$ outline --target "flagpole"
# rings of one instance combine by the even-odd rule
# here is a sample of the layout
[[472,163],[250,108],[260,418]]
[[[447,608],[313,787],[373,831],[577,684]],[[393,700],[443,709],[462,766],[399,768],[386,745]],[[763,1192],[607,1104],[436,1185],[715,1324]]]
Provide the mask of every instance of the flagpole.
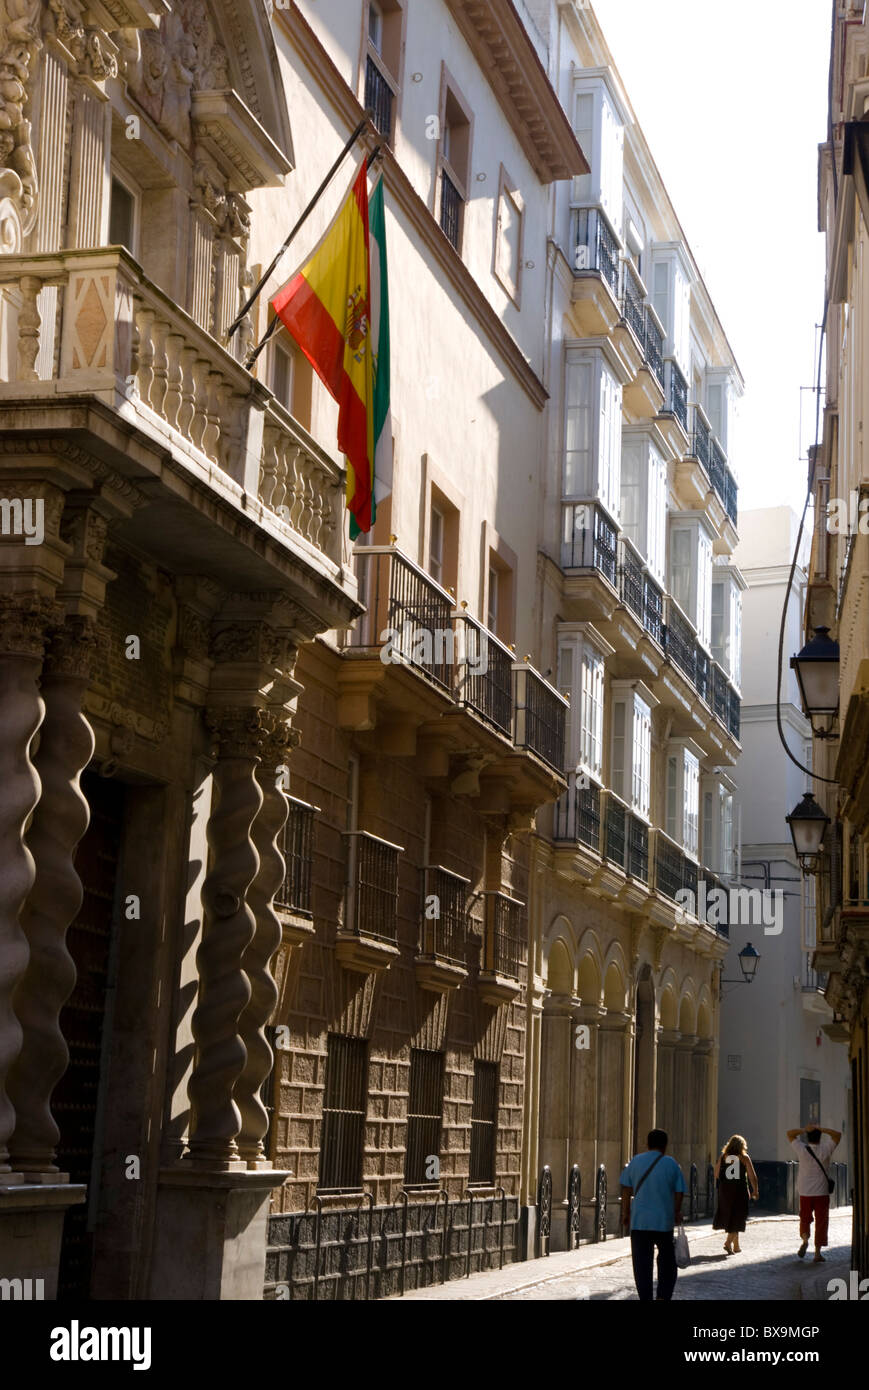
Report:
[[366,109],[363,118],[348,140],[272,261],[227,331],[226,342],[228,343],[257,299],[284,253],[305,222],[348,153],[364,131],[373,115],[372,109]]
[[[282,325],[279,317],[275,314],[266,332],[257,346],[248,356],[244,364],[245,368],[250,371],[259,356],[273,335]],[[367,170],[370,170],[373,164],[381,155],[382,147],[378,144],[367,159]],[[271,273],[284,248],[282,248],[266,275],[260,283],[256,293],[258,293],[265,281]],[[300,222],[285,244],[286,247],[300,224]],[[353,142],[352,140],[346,149],[349,149]],[[353,139],[355,140],[358,136],[358,130]],[[241,318],[245,312],[244,309],[239,317]],[[256,298],[256,294],[252,297]]]

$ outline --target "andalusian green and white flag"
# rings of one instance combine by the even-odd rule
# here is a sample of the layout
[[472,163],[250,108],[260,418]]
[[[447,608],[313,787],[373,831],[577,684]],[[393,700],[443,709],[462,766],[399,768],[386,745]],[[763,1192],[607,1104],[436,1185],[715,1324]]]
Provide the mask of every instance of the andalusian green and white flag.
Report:
[[[374,482],[372,504],[372,527],[376,516],[377,505],[388,497],[392,490],[393,465],[392,422],[390,404],[390,353],[389,306],[384,191],[383,180],[381,176],[369,198],[371,327],[372,331],[372,355],[374,378],[373,406],[374,426]],[[351,537],[355,539],[359,532],[351,515]]]

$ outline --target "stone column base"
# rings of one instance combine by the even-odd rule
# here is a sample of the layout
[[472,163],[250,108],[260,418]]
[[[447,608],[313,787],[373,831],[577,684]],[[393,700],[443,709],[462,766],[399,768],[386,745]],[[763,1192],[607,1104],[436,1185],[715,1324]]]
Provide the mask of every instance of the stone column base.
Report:
[[10,1298],[55,1300],[56,1296],[64,1217],[68,1207],[82,1203],[86,1200],[86,1186],[68,1183],[62,1174],[48,1175],[38,1183],[20,1182],[17,1173],[11,1183],[0,1182],[0,1279],[21,1281],[22,1289],[12,1288],[8,1294]]
[[518,1261],[533,1259],[537,1257],[538,1210],[536,1206],[521,1206],[519,1212],[519,1230],[517,1256]]
[[158,1183],[154,1244],[151,1261],[148,1298],[154,1300],[263,1300],[270,1193],[292,1176],[289,1172],[271,1169],[208,1173],[185,1166],[162,1170]]

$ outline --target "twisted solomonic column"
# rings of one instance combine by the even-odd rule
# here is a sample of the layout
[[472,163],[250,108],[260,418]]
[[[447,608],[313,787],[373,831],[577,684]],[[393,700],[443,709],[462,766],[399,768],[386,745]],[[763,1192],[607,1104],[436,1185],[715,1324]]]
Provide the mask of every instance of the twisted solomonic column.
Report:
[[29,1174],[58,1172],[54,1160],[60,1132],[50,1110],[52,1092],[68,1066],[69,1052],[59,1025],[60,1011],[75,987],[76,968],[66,945],[66,931],[80,909],[84,892],[72,858],[89,821],[89,808],[78,781],[94,750],[94,735],[80,708],[89,676],[91,654],[96,642],[94,626],[87,617],[70,617],[53,635],[43,669],[41,688],[45,709],[35,766],[41,785],[41,794],[25,839],[35,863],[35,880],[20,920],[29,945],[30,961],[14,993],[14,1008],[23,1032],[22,1048],[11,1069],[6,1088],[15,1110],[15,1127],[10,1146],[14,1168]]
[[22,1046],[22,1029],[13,1006],[13,995],[28,965],[29,946],[19,923],[19,916],[35,879],[34,860],[24,841],[25,827],[40,796],[40,780],[30,757],[30,744],[43,719],[44,707],[37,685],[47,632],[55,611],[52,601],[41,597],[13,594],[0,597],[0,1067],[0,1175],[10,1172],[9,1141],[15,1126],[15,1110],[7,1090],[9,1074]]
[[253,825],[252,838],[261,863],[248,895],[248,903],[256,919],[256,931],[241,960],[250,984],[251,997],[239,1021],[239,1031],[247,1051],[245,1067],[235,1086],[233,1096],[241,1114],[242,1123],[238,1143],[240,1153],[250,1166],[263,1167],[268,1158],[262,1143],[268,1129],[268,1115],[260,1097],[260,1091],[273,1066],[273,1053],[264,1031],[278,1003],[278,991],[270,966],[282,940],[282,928],[273,908],[273,900],[283,881],[285,863],[279,844],[288,814],[287,798],[277,782],[277,768],[285,763],[288,749],[298,742],[298,735],[287,727],[285,715],[267,715],[272,725],[257,775],[263,798],[262,807]]
[[246,898],[261,863],[250,832],[264,800],[255,775],[263,745],[263,711],[248,707],[222,707],[208,710],[208,724],[218,738],[219,756],[213,775],[215,802],[206,828],[211,864],[201,890],[204,913],[202,941],[196,956],[199,976],[198,1003],[191,1023],[198,1051],[188,1087],[192,1114],[188,1161],[210,1169],[230,1170],[245,1166],[236,1144],[242,1120],[232,1092],[245,1067],[247,1054],[238,1023],[252,995],[242,962],[256,931],[256,920]]

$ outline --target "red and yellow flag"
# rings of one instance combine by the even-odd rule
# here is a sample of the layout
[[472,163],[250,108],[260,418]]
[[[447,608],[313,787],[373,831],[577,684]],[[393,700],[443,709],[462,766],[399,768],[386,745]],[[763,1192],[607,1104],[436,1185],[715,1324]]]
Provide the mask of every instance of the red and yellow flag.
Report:
[[367,532],[371,526],[374,443],[374,382],[371,343],[369,225],[367,166],[364,159],[357,177],[336,216],[307,263],[271,300],[274,310],[339,405],[338,445],[347,458],[347,505],[360,531]]

